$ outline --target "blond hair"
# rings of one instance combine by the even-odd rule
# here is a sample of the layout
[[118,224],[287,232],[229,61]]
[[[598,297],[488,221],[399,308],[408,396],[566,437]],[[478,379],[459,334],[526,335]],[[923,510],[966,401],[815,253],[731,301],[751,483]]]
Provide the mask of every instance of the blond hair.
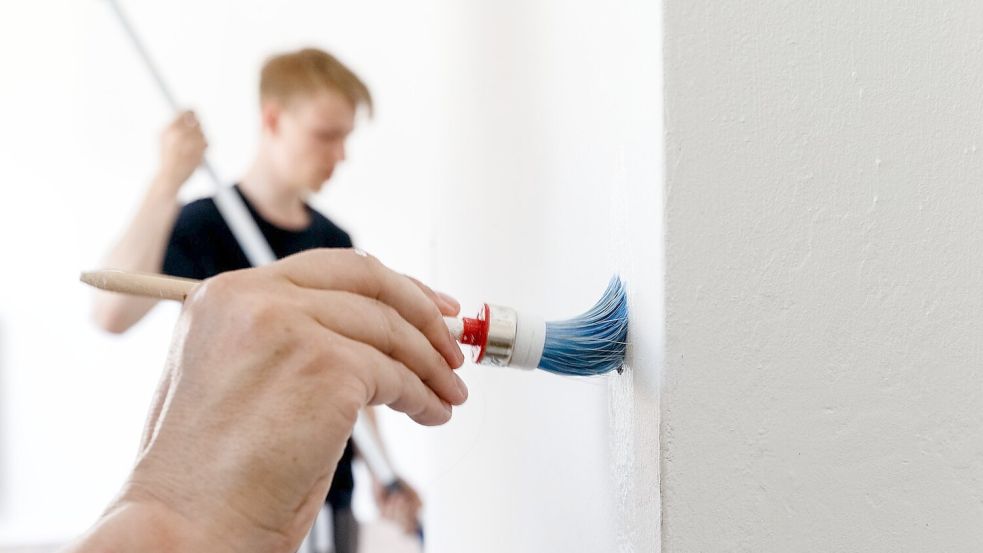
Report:
[[307,48],[297,51],[276,55],[268,59],[262,67],[260,81],[260,101],[275,100],[288,103],[299,96],[308,95],[325,90],[333,90],[342,94],[355,108],[365,106],[371,115],[373,108],[372,98],[367,86],[347,67],[330,54],[316,48]]

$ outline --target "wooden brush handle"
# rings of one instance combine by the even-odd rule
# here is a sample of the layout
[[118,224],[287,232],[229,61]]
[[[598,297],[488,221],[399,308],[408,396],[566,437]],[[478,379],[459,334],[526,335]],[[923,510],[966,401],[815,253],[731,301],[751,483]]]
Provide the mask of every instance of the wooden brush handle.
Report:
[[87,284],[103,290],[158,299],[173,300],[183,302],[191,292],[201,281],[164,275],[133,272],[118,270],[99,270],[83,272],[80,277],[81,281]]

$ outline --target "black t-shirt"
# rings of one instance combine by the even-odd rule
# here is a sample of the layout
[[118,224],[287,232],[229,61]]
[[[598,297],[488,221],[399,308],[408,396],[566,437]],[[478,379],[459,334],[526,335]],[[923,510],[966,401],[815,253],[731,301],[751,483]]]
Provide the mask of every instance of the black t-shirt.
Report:
[[[250,263],[210,197],[189,203],[182,208],[170,235],[163,264],[163,272],[170,275],[189,278],[204,279],[226,271],[248,268]],[[320,213],[308,206],[311,224],[304,230],[294,231],[278,227],[263,219],[236,185],[235,190],[243,200],[262,233],[278,259],[303,251],[316,248],[349,248],[353,245],[349,235]],[[352,463],[353,451],[351,441],[349,441],[339,462],[326,501],[336,510],[350,507],[353,487]]]

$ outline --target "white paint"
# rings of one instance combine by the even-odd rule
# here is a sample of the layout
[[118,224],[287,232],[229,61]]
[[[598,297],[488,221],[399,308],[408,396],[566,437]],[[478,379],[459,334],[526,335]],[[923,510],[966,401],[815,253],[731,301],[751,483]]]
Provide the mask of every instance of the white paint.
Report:
[[983,13],[976,2],[730,2],[675,0],[666,3],[667,238],[667,370],[663,400],[664,548],[665,552],[916,551],[976,552],[983,546],[983,301],[980,293],[983,160],[976,150],[983,126]]

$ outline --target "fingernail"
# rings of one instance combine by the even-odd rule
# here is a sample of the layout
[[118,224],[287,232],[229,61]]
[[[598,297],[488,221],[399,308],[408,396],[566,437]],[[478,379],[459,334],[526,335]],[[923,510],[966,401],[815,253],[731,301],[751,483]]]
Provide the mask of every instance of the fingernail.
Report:
[[461,349],[460,345],[456,341],[452,334],[451,338],[454,344],[454,356],[455,362],[452,368],[459,368],[465,361],[465,356]]
[[464,403],[467,399],[469,395],[469,391],[466,384],[460,376],[455,373],[454,376],[456,380],[457,385],[462,397],[461,403]]
[[452,368],[458,368],[464,363],[465,357],[457,340],[457,338],[452,332],[448,331],[448,335],[450,339],[453,346],[452,349],[454,352],[453,357],[455,362],[451,364]]

